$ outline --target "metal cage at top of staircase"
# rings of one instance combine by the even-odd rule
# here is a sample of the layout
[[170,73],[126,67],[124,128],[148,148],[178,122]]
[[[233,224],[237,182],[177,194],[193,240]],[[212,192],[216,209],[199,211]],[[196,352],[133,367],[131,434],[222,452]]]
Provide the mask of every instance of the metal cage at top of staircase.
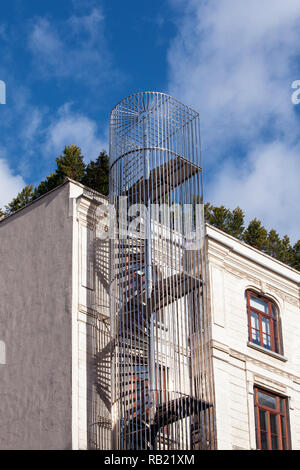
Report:
[[[209,327],[206,302],[206,267],[204,242],[192,248],[187,244],[185,209],[189,208],[189,219],[196,219],[196,207],[202,203],[202,173],[199,114],[170,96],[157,92],[144,92],[132,95],[120,101],[112,111],[110,121],[110,203],[116,215],[111,243],[111,274],[110,278],[112,361],[112,406],[113,448],[126,449],[212,449],[214,439],[214,404],[209,343]],[[199,224],[192,230],[204,233],[204,222],[201,216]],[[129,228],[132,221],[134,229]]]

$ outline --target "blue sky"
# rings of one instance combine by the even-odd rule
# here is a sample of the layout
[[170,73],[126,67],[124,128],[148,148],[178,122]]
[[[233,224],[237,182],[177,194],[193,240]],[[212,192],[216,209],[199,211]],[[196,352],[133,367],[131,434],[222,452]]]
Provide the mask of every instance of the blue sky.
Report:
[[1,5],[0,26],[0,78],[7,84],[7,103],[0,106],[0,207],[6,203],[27,183],[37,184],[55,168],[55,159],[62,151],[65,144],[73,143],[81,147],[87,160],[96,157],[103,148],[107,149],[109,112],[121,98],[137,91],[156,90],[170,93],[199,111],[201,116],[206,200],[233,208],[239,205],[246,211],[248,218],[258,216],[268,228],[275,227],[281,234],[288,233],[294,241],[299,238],[300,158],[299,110],[291,101],[291,83],[300,78],[299,56],[300,52],[299,34],[300,4],[299,0],[253,0],[247,3],[236,0],[156,0],[148,1],[95,0],[31,1],[13,0]]

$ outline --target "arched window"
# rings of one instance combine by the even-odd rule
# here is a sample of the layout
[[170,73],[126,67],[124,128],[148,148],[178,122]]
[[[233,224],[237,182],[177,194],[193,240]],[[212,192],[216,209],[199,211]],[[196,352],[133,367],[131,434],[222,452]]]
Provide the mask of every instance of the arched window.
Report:
[[279,354],[283,354],[281,338],[280,322],[278,309],[273,301],[264,296],[249,290],[246,291],[247,303],[249,334],[249,341],[265,349],[275,352]]

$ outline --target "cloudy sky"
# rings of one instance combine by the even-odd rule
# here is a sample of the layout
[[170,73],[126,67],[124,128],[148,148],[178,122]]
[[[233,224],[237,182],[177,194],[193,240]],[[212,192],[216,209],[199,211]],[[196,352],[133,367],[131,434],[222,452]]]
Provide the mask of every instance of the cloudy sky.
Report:
[[292,82],[300,78],[300,43],[299,38],[300,0],[154,0],[150,2],[134,0],[43,0],[13,0],[1,6],[0,27],[0,79],[7,83],[7,103],[0,106],[0,207],[7,203],[25,184],[36,184],[55,168],[55,157],[62,152],[64,145],[73,143],[80,146],[87,161],[97,156],[102,149],[108,147],[108,119],[110,110],[121,98],[137,91],[152,90],[167,92],[199,111],[201,118],[206,200],[232,208],[241,206],[249,219],[258,216],[268,229],[274,227],[283,235],[288,232],[293,241],[300,238],[299,206],[300,192],[300,106],[292,103]]

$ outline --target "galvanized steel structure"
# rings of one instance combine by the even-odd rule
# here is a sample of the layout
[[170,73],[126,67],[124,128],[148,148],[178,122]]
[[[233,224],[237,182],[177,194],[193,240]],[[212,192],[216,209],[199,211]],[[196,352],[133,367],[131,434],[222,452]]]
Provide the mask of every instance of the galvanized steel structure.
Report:
[[112,379],[112,404],[113,448],[124,449],[211,449],[214,445],[214,404],[209,343],[209,327],[206,309],[206,296],[205,247],[204,243],[190,244],[191,236],[204,232],[203,217],[198,218],[197,203],[202,202],[202,176],[199,114],[170,96],[156,92],[143,92],[128,97],[119,102],[111,113],[110,128],[110,202],[115,210],[115,222],[112,226],[110,291],[111,301]]

